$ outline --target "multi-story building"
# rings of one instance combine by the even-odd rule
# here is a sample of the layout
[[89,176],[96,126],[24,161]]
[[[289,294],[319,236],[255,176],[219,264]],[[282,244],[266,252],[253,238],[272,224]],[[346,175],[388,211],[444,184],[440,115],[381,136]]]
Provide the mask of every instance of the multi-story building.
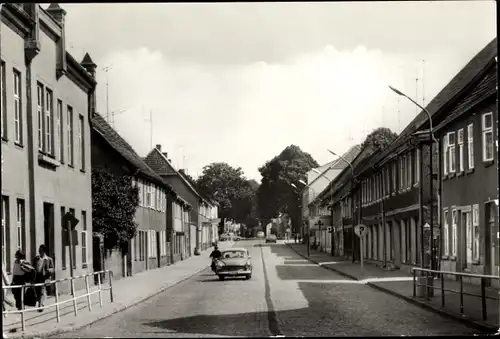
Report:
[[312,170],[307,173],[308,179],[307,185],[302,191],[302,205],[309,201],[306,205],[307,207],[307,224],[310,231],[311,243],[318,245],[321,250],[332,252],[332,243],[333,233],[329,233],[327,229],[332,226],[332,221],[331,212],[325,204],[320,204],[320,200],[316,200],[316,197],[341,173],[344,168],[349,167],[349,163],[355,159],[362,148],[358,145],[352,147],[343,155],[337,159],[318,168]]
[[[44,244],[48,246],[49,255],[54,258],[55,268],[54,278],[63,278],[69,276],[72,269],[76,275],[92,271],[92,215],[91,192],[90,132],[90,118],[95,108],[95,65],[87,54],[82,62],[78,62],[66,51],[65,38],[65,11],[56,4],[51,4],[46,11],[35,3],[4,3],[1,12],[1,76],[1,98],[2,178],[2,255],[4,268],[10,273],[16,250],[22,248],[30,259],[36,255],[39,245]],[[70,249],[67,242],[68,238],[62,224],[62,216],[69,211],[80,221],[75,230],[74,246]],[[69,262],[71,250],[73,262]]]
[[[134,220],[137,224],[137,234],[129,243],[128,254],[124,256],[120,251],[116,250],[103,253],[95,253],[96,269],[112,269],[115,277],[125,277],[142,271],[167,265],[171,262],[170,241],[167,231],[167,196],[175,196],[176,194],[168,184],[148,166],[125,140],[98,114],[94,114],[92,121],[93,126],[92,135],[92,169],[103,169],[117,175],[128,175],[132,177],[133,185],[138,186],[139,196],[139,203]],[[104,261],[104,267],[97,267]]]
[[[498,241],[496,237],[498,230],[498,172],[494,141],[498,135],[493,127],[497,122],[496,95],[496,38],[461,70],[426,107],[433,120],[435,141],[439,142],[439,148],[431,138],[429,131],[429,120],[425,112],[421,112],[389,146],[366,157],[354,165],[354,191],[339,195],[352,197],[354,223],[368,226],[364,251],[366,259],[391,267],[406,268],[415,265],[437,268],[441,267],[446,270],[498,274]],[[341,174],[333,183],[334,197],[353,176]],[[330,199],[331,185],[317,197],[327,204]],[[359,250],[359,239],[353,237],[351,247],[355,257]],[[343,201],[333,198],[334,204]],[[437,209],[441,201],[442,212]],[[349,240],[343,243],[349,247]]]
[[176,169],[168,157],[168,152],[161,152],[161,145],[156,145],[144,159],[146,163],[170,185],[177,193],[181,197],[191,206],[189,213],[189,227],[185,227],[182,233],[176,232],[174,236],[182,238],[178,241],[184,246],[180,249],[183,257],[197,253],[202,249],[202,235],[203,233],[202,218],[200,214],[203,205],[207,206],[207,201],[197,190],[187,177],[181,171]]

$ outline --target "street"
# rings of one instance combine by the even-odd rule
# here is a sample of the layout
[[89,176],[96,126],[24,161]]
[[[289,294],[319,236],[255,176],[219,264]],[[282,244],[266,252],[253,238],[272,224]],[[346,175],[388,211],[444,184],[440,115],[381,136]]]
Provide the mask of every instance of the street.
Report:
[[60,334],[58,338],[71,337],[180,337],[265,336],[279,335],[290,336],[349,336],[454,335],[470,335],[479,331],[458,322],[436,314],[374,289],[359,282],[353,281],[310,263],[298,255],[284,244],[265,244],[263,240],[250,240],[237,243],[234,247],[247,247],[252,257],[253,273],[251,280],[238,279],[221,281],[210,271],[208,257],[206,270],[142,303],[74,332]]

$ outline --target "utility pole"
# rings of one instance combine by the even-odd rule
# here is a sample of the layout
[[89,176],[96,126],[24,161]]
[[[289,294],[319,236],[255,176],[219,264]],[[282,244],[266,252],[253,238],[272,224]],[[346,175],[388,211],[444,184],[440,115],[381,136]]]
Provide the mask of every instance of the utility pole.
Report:
[[107,66],[102,69],[106,74],[106,114],[107,122],[110,123],[110,119],[109,102],[109,79],[108,72],[111,70],[113,65],[108,65],[110,66]]

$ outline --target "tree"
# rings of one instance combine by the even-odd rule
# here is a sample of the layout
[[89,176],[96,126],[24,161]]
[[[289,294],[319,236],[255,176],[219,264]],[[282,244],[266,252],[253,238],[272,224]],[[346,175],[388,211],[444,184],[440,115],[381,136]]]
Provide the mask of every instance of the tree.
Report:
[[314,168],[319,166],[309,153],[303,151],[296,145],[287,146],[278,156],[276,156],[258,169],[262,176],[262,181],[257,193],[259,216],[265,220],[266,225],[271,218],[275,218],[280,213],[287,213],[292,220],[293,227],[297,231],[301,224],[300,215],[300,211],[301,197],[299,192],[291,186],[292,183],[296,184],[300,179],[306,181],[306,173]]
[[93,229],[104,236],[105,246],[108,249],[119,247],[123,250],[127,248],[128,241],[136,235],[137,225],[134,220],[136,211],[139,204],[139,193],[138,188],[132,185],[132,177],[128,176],[120,176],[102,169],[92,169],[92,217]]
[[385,148],[394,141],[398,137],[397,133],[393,132],[388,128],[384,127],[380,127],[371,132],[366,138],[362,144],[362,148],[369,146],[373,146],[373,150],[381,150]]
[[255,182],[248,181],[244,176],[241,168],[234,168],[226,163],[211,163],[203,168],[203,172],[196,182],[197,186],[209,198],[215,201],[219,204],[219,215],[222,225],[224,218],[229,218],[241,223],[243,223],[251,213],[253,197],[255,194]]

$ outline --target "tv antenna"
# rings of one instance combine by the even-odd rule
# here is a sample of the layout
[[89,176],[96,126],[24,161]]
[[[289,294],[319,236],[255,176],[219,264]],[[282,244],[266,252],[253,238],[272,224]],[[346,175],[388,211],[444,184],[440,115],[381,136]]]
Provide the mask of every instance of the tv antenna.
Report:
[[110,119],[109,102],[109,79],[108,74],[111,69],[112,69],[113,65],[109,65],[107,66],[102,68],[102,69],[106,74],[106,112],[107,122],[110,123]]

